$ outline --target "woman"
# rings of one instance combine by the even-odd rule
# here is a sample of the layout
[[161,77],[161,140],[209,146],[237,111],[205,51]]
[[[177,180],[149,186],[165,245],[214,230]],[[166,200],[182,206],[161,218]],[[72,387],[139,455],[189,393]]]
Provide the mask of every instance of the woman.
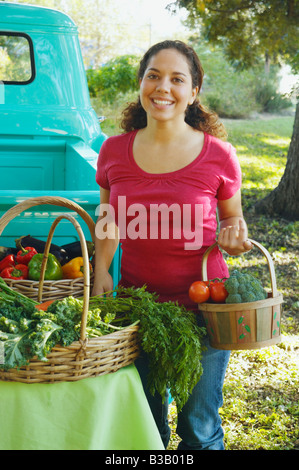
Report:
[[[105,233],[101,230],[108,219],[101,215],[97,225],[95,280],[93,294],[98,294],[112,289],[112,279],[108,271],[120,238],[122,249],[121,284],[126,287],[147,285],[148,290],[157,293],[160,301],[176,301],[197,312],[197,306],[188,298],[188,289],[192,282],[200,278],[202,256],[207,247],[214,243],[216,236],[218,212],[219,226],[218,245],[230,255],[238,255],[251,249],[251,244],[247,239],[247,227],[242,215],[241,198],[241,172],[234,148],[222,139],[226,138],[225,130],[215,114],[208,111],[199,103],[198,97],[203,78],[203,72],[199,59],[192,48],[180,41],[165,41],[151,47],[140,62],[139,74],[140,94],[137,102],[129,105],[124,112],[122,124],[125,133],[105,140],[100,152],[96,179],[100,186],[101,207],[110,207],[116,222],[107,224]],[[223,449],[223,432],[218,410],[222,403],[222,387],[230,352],[212,349],[208,345],[202,361],[204,372],[186,404],[178,415],[177,433],[182,439],[178,449]],[[165,446],[169,443],[170,432],[167,420],[168,404],[166,399],[163,406],[160,395],[151,396],[147,391],[147,359],[142,353],[136,362],[151,409]],[[218,246],[209,256],[208,275],[210,279],[227,276],[228,270]],[[198,323],[203,325],[202,318],[198,314]]]

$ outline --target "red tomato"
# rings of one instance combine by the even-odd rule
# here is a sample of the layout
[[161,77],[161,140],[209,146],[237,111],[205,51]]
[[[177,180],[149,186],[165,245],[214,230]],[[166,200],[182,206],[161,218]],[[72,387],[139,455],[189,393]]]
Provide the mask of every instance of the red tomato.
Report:
[[191,284],[191,285],[189,289],[189,295],[190,299],[196,303],[201,303],[205,302],[209,299],[210,295],[210,291],[208,286],[207,285],[204,281],[196,281]]
[[224,281],[219,281],[215,280],[217,281],[211,281],[209,286],[210,294],[212,300],[217,303],[224,303],[226,298],[228,295],[228,293],[224,285]]

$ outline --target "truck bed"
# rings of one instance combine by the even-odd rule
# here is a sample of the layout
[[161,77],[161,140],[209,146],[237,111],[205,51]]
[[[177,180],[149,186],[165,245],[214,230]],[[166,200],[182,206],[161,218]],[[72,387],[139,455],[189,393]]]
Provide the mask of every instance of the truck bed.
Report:
[[[47,138],[19,137],[14,136],[0,139],[0,217],[4,214],[9,208],[28,198],[52,195],[66,198],[75,201],[89,213],[92,218],[96,220],[95,210],[99,203],[99,189],[96,183],[95,178],[97,155],[91,148],[79,140],[72,140]],[[1,246],[14,246],[14,240],[20,236],[29,234],[45,240],[48,234],[51,223],[64,210],[55,206],[38,206],[22,214],[9,223],[1,235]],[[67,221],[62,221],[55,231],[53,242],[59,244],[69,243],[77,239],[76,233]],[[90,234],[82,227],[86,236],[90,241]]]
[[[96,210],[100,202],[99,188],[95,180],[97,153],[81,141],[63,139],[23,137],[14,138],[0,138],[0,217],[10,208],[27,199],[45,196],[63,197],[77,203],[96,221],[97,217]],[[14,247],[16,239],[24,235],[28,235],[46,241],[52,223],[56,217],[69,210],[62,207],[47,205],[40,205],[21,213],[6,226],[0,236],[0,246]],[[79,240],[77,232],[71,223],[63,219],[56,228],[52,242],[60,246]],[[117,250],[110,269],[115,285],[118,283],[120,275],[120,250]],[[92,240],[88,227],[81,217],[75,213],[71,212],[80,224],[84,233],[86,240]]]

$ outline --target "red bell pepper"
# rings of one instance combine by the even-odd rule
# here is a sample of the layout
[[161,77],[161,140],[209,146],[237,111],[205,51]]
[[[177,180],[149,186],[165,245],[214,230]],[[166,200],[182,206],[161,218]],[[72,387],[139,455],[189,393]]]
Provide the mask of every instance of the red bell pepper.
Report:
[[4,259],[0,261],[0,272],[4,269],[15,265],[15,259],[13,254],[9,254],[11,255],[7,255]]
[[24,248],[21,245],[21,250],[19,250],[16,256],[16,262],[19,264],[28,265],[29,262],[36,253],[37,255],[37,251],[36,249],[32,247],[28,247]]
[[21,280],[28,279],[28,265],[18,264],[17,265],[5,268],[5,269],[0,272],[0,276],[3,278],[13,279],[17,280]]

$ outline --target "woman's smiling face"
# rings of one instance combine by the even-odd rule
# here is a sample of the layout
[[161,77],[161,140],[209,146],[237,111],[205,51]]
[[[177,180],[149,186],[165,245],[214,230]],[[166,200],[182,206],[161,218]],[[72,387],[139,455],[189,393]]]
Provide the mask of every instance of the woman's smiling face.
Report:
[[140,81],[140,97],[141,103],[147,114],[148,119],[152,118],[159,121],[165,121],[179,118],[184,120],[185,115],[185,111],[188,105],[193,103],[199,88],[192,88],[192,79],[188,62],[184,55],[174,49],[163,49],[150,59],[143,77]]

